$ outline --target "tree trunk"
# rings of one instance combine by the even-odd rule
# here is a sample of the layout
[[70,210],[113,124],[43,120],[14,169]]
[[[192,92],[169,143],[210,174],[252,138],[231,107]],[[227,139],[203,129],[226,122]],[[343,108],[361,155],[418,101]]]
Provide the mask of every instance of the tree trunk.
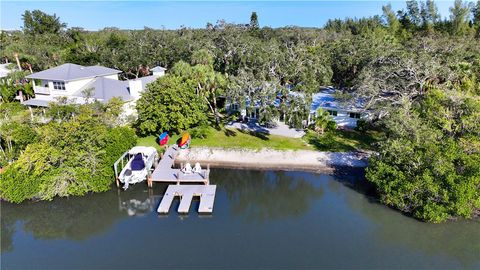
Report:
[[18,68],[20,71],[22,70],[18,56],[18,53],[14,53],[14,56],[16,60]]
[[213,96],[213,103],[214,115],[215,121],[218,126],[219,123],[219,119],[217,111],[217,106],[216,97],[214,93]]
[[210,103],[207,97],[205,95],[204,98],[206,101],[211,111],[214,115],[215,118],[215,110]]
[[27,65],[31,74],[33,74],[32,65],[29,63],[27,63]]

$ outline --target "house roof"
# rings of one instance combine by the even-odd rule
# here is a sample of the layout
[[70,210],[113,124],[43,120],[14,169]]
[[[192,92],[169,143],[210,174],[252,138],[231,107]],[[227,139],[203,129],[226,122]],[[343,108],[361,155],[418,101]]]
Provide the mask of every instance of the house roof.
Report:
[[49,80],[66,81],[72,81],[82,79],[99,77],[100,76],[114,75],[115,74],[121,73],[121,71],[101,66],[87,66],[89,67],[68,63],[62,65],[39,72],[26,76],[26,78],[37,79]]
[[317,93],[313,94],[312,97],[311,112],[316,112],[318,108],[337,110],[356,112],[364,111],[364,103],[361,99],[357,99],[353,102],[347,103],[343,103],[334,96],[337,90],[330,88],[326,88]]
[[145,89],[147,84],[148,84],[158,79],[158,76],[150,75],[151,76],[147,76],[136,79],[133,80],[137,81],[138,80],[142,82],[142,89]]
[[50,101],[37,98],[33,98],[22,102],[23,105],[39,107],[48,107]]
[[127,81],[122,81],[100,77],[89,83],[73,94],[75,96],[84,97],[84,91],[88,89],[93,89],[92,98],[98,99],[106,102],[114,97],[118,97],[125,101],[129,101],[133,99],[129,91],[128,87],[129,85]]
[[13,71],[14,70],[12,70],[7,67],[11,64],[9,63],[5,63],[7,64],[0,64],[0,78],[5,77],[10,73]]

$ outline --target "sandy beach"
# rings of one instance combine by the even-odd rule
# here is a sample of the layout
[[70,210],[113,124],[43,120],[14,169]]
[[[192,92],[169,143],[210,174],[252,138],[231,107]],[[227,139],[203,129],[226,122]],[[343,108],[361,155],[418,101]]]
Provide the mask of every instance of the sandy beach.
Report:
[[369,154],[356,152],[347,152],[343,153],[335,152],[326,152],[302,150],[294,151],[290,150],[284,151],[268,149],[257,150],[233,149],[207,148],[198,147],[200,148],[193,148],[181,151],[176,160],[177,163],[193,163],[198,162],[203,166],[209,165],[213,167],[244,168],[267,169],[292,170],[329,171],[336,167],[346,167],[361,168],[366,167]]

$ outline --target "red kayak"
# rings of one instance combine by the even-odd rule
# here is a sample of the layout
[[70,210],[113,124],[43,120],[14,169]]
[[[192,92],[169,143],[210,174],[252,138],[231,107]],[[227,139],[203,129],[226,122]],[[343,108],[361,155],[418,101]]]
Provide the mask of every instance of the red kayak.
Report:
[[169,136],[167,132],[163,132],[159,137],[159,144],[162,146],[167,144],[169,139]]

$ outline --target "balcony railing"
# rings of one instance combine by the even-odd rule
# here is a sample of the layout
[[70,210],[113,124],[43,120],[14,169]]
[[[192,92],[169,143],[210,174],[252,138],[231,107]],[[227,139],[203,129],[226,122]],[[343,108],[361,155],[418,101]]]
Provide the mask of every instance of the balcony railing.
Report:
[[34,86],[34,90],[35,94],[40,94],[49,95],[50,93],[50,91],[48,87],[36,86]]

